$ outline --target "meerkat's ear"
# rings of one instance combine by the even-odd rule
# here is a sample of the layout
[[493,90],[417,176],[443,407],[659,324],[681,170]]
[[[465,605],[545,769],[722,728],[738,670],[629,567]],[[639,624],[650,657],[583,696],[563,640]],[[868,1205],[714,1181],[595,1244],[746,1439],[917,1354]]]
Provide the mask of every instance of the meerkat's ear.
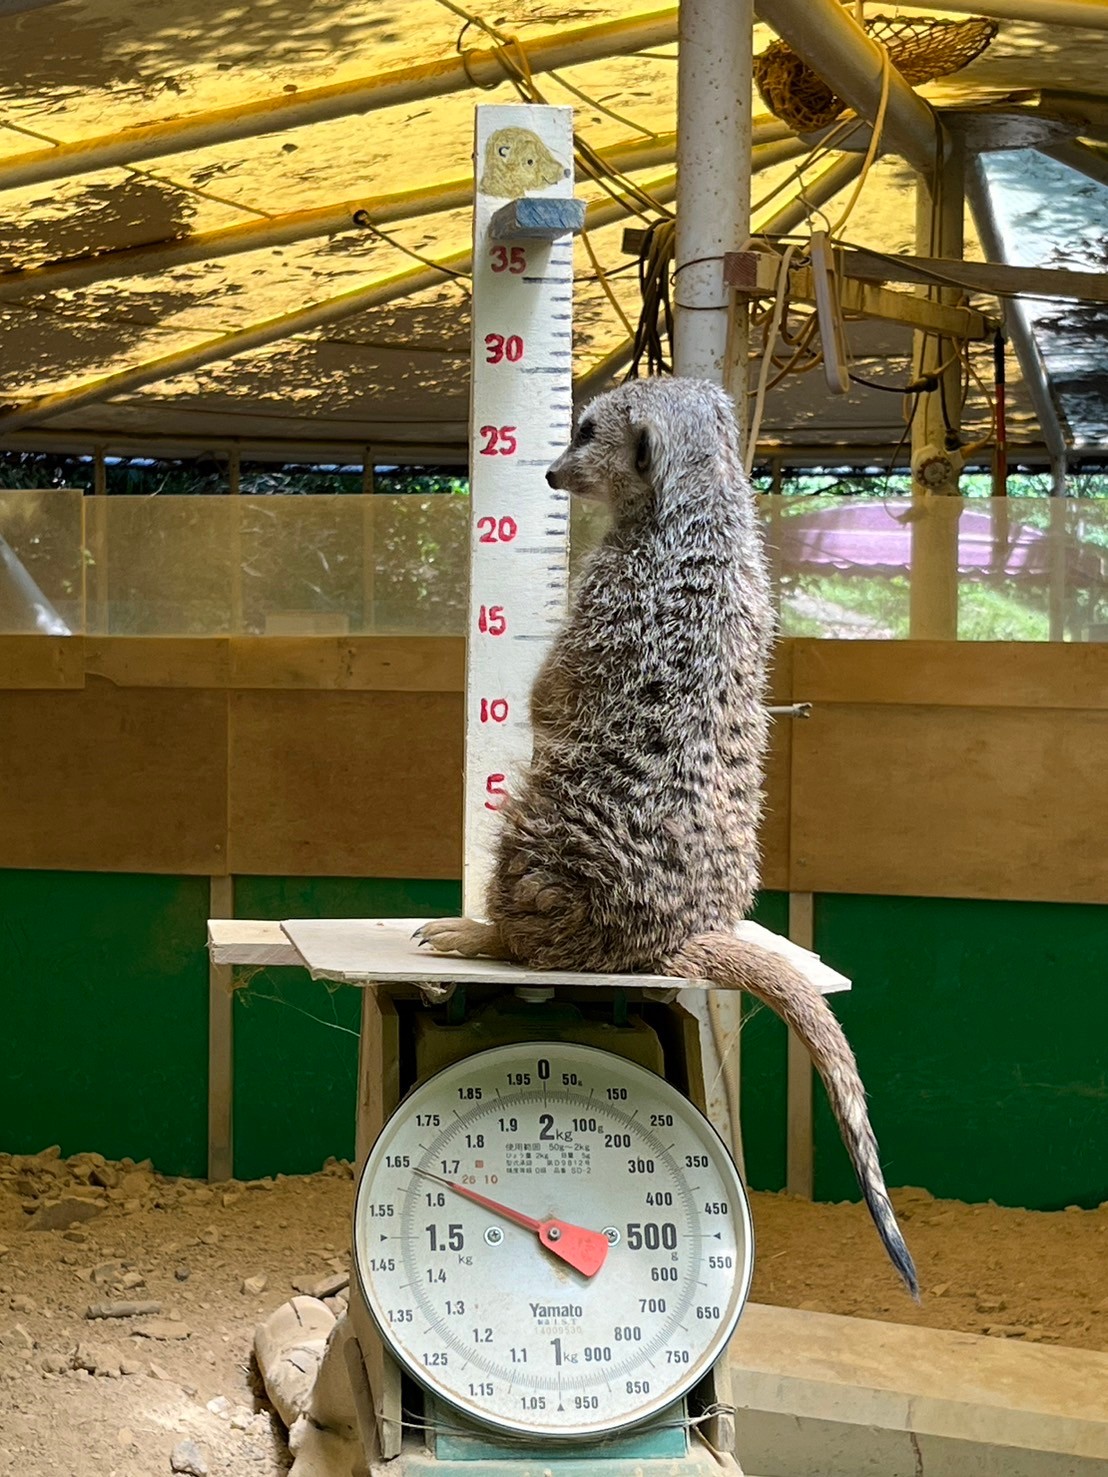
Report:
[[655,429],[648,422],[634,422],[631,428],[633,437],[635,470],[641,476],[645,477],[649,474],[656,456]]

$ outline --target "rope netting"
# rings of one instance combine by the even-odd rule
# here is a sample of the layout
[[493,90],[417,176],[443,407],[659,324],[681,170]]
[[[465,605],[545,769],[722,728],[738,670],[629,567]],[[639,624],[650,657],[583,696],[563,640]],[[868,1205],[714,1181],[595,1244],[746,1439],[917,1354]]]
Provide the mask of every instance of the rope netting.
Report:
[[[999,29],[997,21],[975,17],[960,21],[923,18],[875,16],[864,24],[867,33],[887,49],[892,64],[911,86],[952,74],[968,65],[988,47]],[[829,126],[848,106],[785,42],[777,40],[754,59],[754,77],[766,108],[800,134]]]

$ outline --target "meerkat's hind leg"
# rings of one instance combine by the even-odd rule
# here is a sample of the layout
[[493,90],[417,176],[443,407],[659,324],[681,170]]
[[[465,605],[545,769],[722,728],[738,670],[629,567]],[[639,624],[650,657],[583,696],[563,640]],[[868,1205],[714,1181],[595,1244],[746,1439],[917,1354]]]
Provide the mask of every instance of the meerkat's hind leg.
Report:
[[430,920],[413,934],[421,945],[428,944],[436,953],[457,955],[468,958],[485,957],[495,959],[506,959],[510,957],[502,939],[497,925],[464,918]]

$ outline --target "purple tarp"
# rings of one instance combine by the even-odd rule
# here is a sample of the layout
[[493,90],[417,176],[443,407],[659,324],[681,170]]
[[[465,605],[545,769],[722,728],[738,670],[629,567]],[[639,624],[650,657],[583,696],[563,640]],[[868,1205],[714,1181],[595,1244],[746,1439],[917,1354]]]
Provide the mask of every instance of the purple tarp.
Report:
[[[816,573],[834,570],[891,575],[910,571],[912,539],[909,503],[855,503],[845,500],[833,507],[821,507],[776,519],[769,531],[769,540],[779,548],[782,567],[789,573]],[[988,511],[964,510],[958,523],[958,568],[960,573],[1046,582],[1051,578],[1053,555],[1051,535],[1011,518],[1006,529],[995,504]],[[1076,543],[1064,534],[1066,544],[1063,569],[1066,582],[1094,586],[1104,580],[1103,557],[1097,546]]]

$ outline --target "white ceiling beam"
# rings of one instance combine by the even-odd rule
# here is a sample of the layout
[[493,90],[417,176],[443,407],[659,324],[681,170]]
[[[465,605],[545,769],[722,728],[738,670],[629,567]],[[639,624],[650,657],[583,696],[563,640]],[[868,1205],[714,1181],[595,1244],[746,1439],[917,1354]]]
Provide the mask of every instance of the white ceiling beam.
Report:
[[[867,35],[838,0],[756,0],[757,16],[771,27],[856,113],[873,123],[878,111],[882,90],[882,48]],[[928,174],[935,168],[937,152],[942,136],[935,114],[893,66],[890,71],[888,101],[883,130],[883,145],[904,157],[917,170]]]
[[[129,128],[0,160],[0,190],[23,187],[144,160],[213,146],[465,91],[473,87],[491,89],[508,78],[496,48],[477,48],[454,57],[298,91]],[[677,36],[677,8],[672,8],[542,35],[526,40],[527,61],[532,73],[539,74],[617,55],[625,55],[673,42]]]
[[[1068,449],[1066,436],[1050,384],[1049,377],[1032,325],[1026,303],[1017,297],[1002,303],[1006,330],[1016,354],[1022,376],[1056,474],[1060,471],[1063,483]],[[977,158],[966,171],[966,196],[982,247],[992,263],[1002,262],[1004,257],[1003,243],[993,207],[982,159]]]
[[[113,250],[86,253],[37,266],[0,273],[0,303],[50,291],[75,290],[95,283],[169,272],[182,266],[366,228],[354,217],[363,214],[371,224],[384,226],[470,206],[472,202],[472,177],[467,176],[411,190],[303,210],[214,230]],[[597,152],[609,167],[622,173],[634,173],[674,162],[676,134],[668,133],[652,138],[637,138]],[[807,145],[795,137],[762,143],[756,127],[752,166],[755,172],[807,152]],[[578,179],[590,177],[578,168]]]
[[1108,187],[1108,155],[1093,149],[1078,141],[1063,141],[1044,147],[1040,151],[1098,184]]
[[[243,354],[442,285],[452,272],[467,273],[472,263],[469,249],[444,257],[436,267],[423,266],[407,270],[309,306],[270,318],[247,328],[226,333],[200,343],[64,390],[23,402],[0,413],[0,436],[75,410]],[[591,204],[586,213],[586,229],[597,230],[634,214],[635,207],[623,199],[607,200]],[[643,189],[662,204],[672,200],[677,186],[675,172],[644,182]]]
[[[1108,31],[1108,9],[1103,0],[980,0],[936,0],[935,5],[924,5],[922,9],[955,12],[1006,20],[1033,22],[1049,25],[1080,27]],[[914,2],[910,8],[919,8]]]
[[[354,217],[363,214],[371,224],[386,225],[471,206],[473,195],[473,177],[469,175],[423,187],[282,214],[266,219],[110,251],[92,252],[38,266],[0,273],[0,301],[48,291],[73,290],[96,282],[169,271],[184,265],[364,229]],[[597,152],[609,167],[624,174],[673,164],[677,136],[672,132],[652,138],[635,137]],[[772,151],[789,150],[803,152],[806,146],[794,139],[765,146]],[[588,178],[578,167],[578,179]],[[774,152],[774,159],[790,156]]]

